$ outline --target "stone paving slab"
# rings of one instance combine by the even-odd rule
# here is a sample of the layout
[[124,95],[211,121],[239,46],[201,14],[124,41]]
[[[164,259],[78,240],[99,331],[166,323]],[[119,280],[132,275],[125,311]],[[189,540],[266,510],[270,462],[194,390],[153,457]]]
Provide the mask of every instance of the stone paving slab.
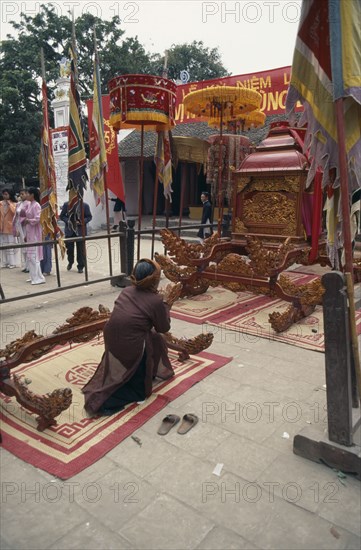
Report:
[[122,534],[132,542],[134,548],[148,550],[171,550],[188,549],[196,548],[198,545],[211,530],[214,526],[213,522],[203,516],[191,508],[186,504],[180,502],[171,496],[166,494],[161,494],[139,514],[137,518],[132,519],[125,527],[120,529],[120,533]]
[[[90,467],[65,482],[22,461],[4,450],[0,450],[2,493],[1,528],[1,548],[15,550],[25,548],[79,549],[120,548],[230,549],[235,548],[306,549],[361,549],[359,528],[361,483],[348,476],[341,484],[334,470],[292,455],[292,438],[311,422],[325,428],[324,354],[265,339],[250,339],[231,331],[225,333],[212,327],[215,340],[209,352],[233,357],[232,361],[177,398],[135,432],[142,442],[141,448],[129,437]],[[41,332],[61,323],[75,310],[85,305],[95,308],[101,303],[111,308],[120,290],[107,282],[2,305],[2,346],[34,327]],[[163,438],[156,433],[163,417],[170,413],[181,415],[194,411],[199,417],[199,424],[183,437],[175,429]],[[175,335],[190,337],[210,328],[173,319],[172,331]],[[22,275],[6,270],[7,283],[15,294],[23,283]],[[217,463],[224,464],[220,477],[212,473]],[[339,502],[329,502],[334,487],[338,487],[334,498]],[[142,255],[148,256],[149,242],[142,249]],[[294,492],[300,486],[302,494],[299,500]],[[64,273],[64,277],[78,277],[77,273]],[[102,274],[102,267],[95,262],[94,268]],[[290,435],[289,440],[283,437],[284,431]],[[271,482],[279,484],[271,491]]]

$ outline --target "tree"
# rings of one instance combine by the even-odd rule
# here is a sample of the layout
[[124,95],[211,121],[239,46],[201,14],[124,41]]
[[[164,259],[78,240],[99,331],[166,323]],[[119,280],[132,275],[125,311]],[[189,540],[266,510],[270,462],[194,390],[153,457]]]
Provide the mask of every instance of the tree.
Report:
[[[68,58],[72,32],[72,23],[70,17],[57,15],[55,8],[41,4],[39,13],[34,16],[21,14],[19,23],[11,22],[16,32],[16,37],[8,35],[0,47],[0,83],[2,94],[0,105],[0,129],[2,137],[2,147],[0,153],[0,178],[5,179],[20,180],[35,175],[37,172],[41,125],[41,97],[40,92],[41,76],[40,51],[43,47],[49,100],[53,99],[53,91],[59,75],[59,62],[64,57]],[[108,93],[107,82],[117,74],[140,73],[161,75],[164,61],[159,54],[148,54],[140,43],[137,37],[123,38],[124,32],[121,28],[121,20],[116,16],[107,22],[87,12],[75,20],[75,32],[77,41],[79,84],[81,96],[83,100],[92,96],[93,84],[93,60],[94,46],[93,29],[96,28],[97,40],[101,68],[102,90],[104,94]],[[181,70],[188,70],[192,81],[224,76],[228,74],[222,64],[218,50],[205,47],[202,42],[194,42],[190,44],[174,45],[170,48],[168,63],[170,79],[178,79]],[[49,110],[51,124],[51,109]]]
[[0,76],[0,86],[2,94],[2,99],[0,103],[0,130],[1,140],[0,161],[1,175],[5,180],[20,181],[37,173],[37,162],[40,138],[41,110],[37,97],[38,93],[38,85],[31,77],[27,71],[18,70],[14,71],[2,70]]
[[[72,23],[69,17],[57,15],[54,7],[42,5],[38,14],[33,17],[22,13],[19,23],[11,22],[17,33],[17,37],[8,36],[1,44],[0,73],[0,84],[2,92],[2,100],[0,106],[0,129],[2,133],[2,147],[0,153],[0,168],[1,176],[7,179],[18,179],[32,175],[37,172],[37,160],[40,141],[41,113],[41,102],[40,91],[41,77],[40,48],[44,51],[46,74],[49,92],[49,99],[52,99],[54,86],[59,74],[59,62],[64,57],[69,57],[69,48],[71,41]],[[82,99],[92,96],[94,38],[92,29],[96,28],[97,40],[101,61],[102,93],[108,93],[107,83],[115,74],[134,73],[150,73],[153,56],[147,54],[137,38],[122,39],[124,32],[120,26],[120,18],[114,17],[109,21],[104,21],[88,13],[85,13],[75,21],[78,56],[79,84]]]
[[[172,45],[168,50],[168,78],[176,80],[179,79],[180,72],[184,70],[188,71],[190,77],[190,81],[200,81],[220,77],[229,76],[229,74],[224,66],[223,66],[218,48],[207,48],[202,41],[194,41],[189,44]],[[158,60],[156,69],[158,74],[160,74],[161,68],[164,64],[164,56]]]

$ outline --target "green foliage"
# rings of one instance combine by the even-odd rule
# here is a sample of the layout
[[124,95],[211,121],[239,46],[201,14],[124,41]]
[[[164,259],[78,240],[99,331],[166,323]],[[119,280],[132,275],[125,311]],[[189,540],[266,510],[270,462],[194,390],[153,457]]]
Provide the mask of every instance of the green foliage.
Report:
[[[203,41],[194,41],[189,44],[172,45],[168,50],[168,78],[177,80],[182,70],[188,71],[190,78],[190,82],[206,80],[219,77],[230,76],[221,61],[221,57],[218,48],[212,48],[205,47]],[[162,66],[164,63],[164,56],[161,60]]]
[[[44,52],[46,77],[48,86],[48,99],[52,99],[56,81],[59,77],[59,62],[64,57],[69,59],[69,47],[71,43],[72,27],[71,17],[57,15],[56,10],[50,5],[41,5],[39,13],[33,17],[22,13],[19,23],[11,22],[16,32],[16,38],[9,35],[2,42],[0,48],[0,85],[1,91],[0,114],[0,129],[2,137],[0,155],[0,178],[18,181],[22,178],[29,178],[37,173],[41,126],[41,72],[40,53],[41,47]],[[93,96],[93,80],[94,26],[96,31],[101,70],[102,90],[104,94],[108,93],[107,83],[114,75],[131,73],[162,74],[163,61],[160,55],[147,53],[136,37],[124,39],[119,17],[114,17],[109,21],[105,21],[87,12],[75,20],[75,30],[77,45],[79,83],[80,93],[83,100]],[[227,75],[221,62],[218,50],[206,48],[203,43],[194,41],[192,44],[174,45],[169,49],[169,78],[178,79],[180,70],[188,69],[192,81]],[[50,123],[52,123],[52,110],[49,109]]]
[[[19,23],[11,22],[17,33],[17,38],[8,35],[1,44],[0,73],[1,100],[0,107],[0,128],[2,136],[2,145],[0,153],[0,176],[6,179],[18,180],[22,177],[29,177],[37,172],[41,125],[41,74],[40,51],[43,47],[49,100],[53,98],[55,83],[59,76],[59,62],[64,57],[69,58],[69,47],[71,42],[72,24],[70,17],[58,16],[54,7],[42,5],[39,13],[33,17],[22,14]],[[137,38],[122,39],[124,32],[120,26],[120,18],[114,17],[109,21],[104,21],[86,12],[75,21],[75,32],[77,41],[79,84],[82,100],[92,96],[93,80],[94,26],[96,30],[101,65],[102,93],[108,93],[107,83],[115,74],[126,73],[148,73],[151,69],[152,56],[147,54]]]

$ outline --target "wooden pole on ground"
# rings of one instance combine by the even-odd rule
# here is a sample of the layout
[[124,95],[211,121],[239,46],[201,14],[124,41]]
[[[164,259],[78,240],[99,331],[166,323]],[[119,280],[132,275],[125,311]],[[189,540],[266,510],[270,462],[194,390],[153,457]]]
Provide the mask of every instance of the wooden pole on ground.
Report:
[[[142,230],[141,229],[142,223],[142,208],[143,186],[144,162],[144,124],[141,125],[141,153],[140,160],[139,183],[138,206],[138,231]],[[137,261],[141,260],[140,259],[140,248],[141,236],[138,232],[137,247]]]
[[104,184],[105,196],[106,210],[107,232],[108,238],[107,236],[108,246],[109,268],[110,276],[113,276],[112,259],[111,246],[110,231],[109,200],[108,194],[107,183],[106,171],[104,169],[103,175],[104,173]]
[[345,276],[349,301],[350,325],[350,330],[355,370],[359,396],[359,400],[361,396],[361,373],[359,352],[356,325],[356,320],[354,300],[353,269],[352,246],[351,236],[350,207],[348,184],[347,158],[346,154],[343,98],[338,98],[335,103],[338,143],[338,150],[340,170],[340,180],[342,223],[345,257]]
[[223,211],[222,187],[222,163],[223,145],[222,141],[223,135],[223,101],[221,104],[220,131],[219,148],[218,171],[218,235],[220,238],[221,234],[222,223]]
[[[180,202],[179,223],[179,227],[181,227],[182,223],[183,210],[184,206],[184,198],[187,180],[187,175],[188,167],[187,163],[183,161],[181,165],[181,193]],[[179,233],[178,231],[179,236],[181,235],[181,231],[179,228]]]
[[[82,246],[83,253],[85,272],[85,278],[87,282],[88,280],[88,276],[87,255],[86,250],[85,231],[85,227],[84,206],[84,201],[82,196],[80,200],[81,210],[81,224],[83,241],[80,242],[81,248]],[[77,250],[78,244],[76,242],[75,247]]]
[[153,231],[152,234],[151,255],[151,259],[153,259],[154,255],[155,230],[156,222],[157,205],[158,199],[159,177],[159,166],[158,147],[159,133],[157,133],[157,140],[156,163],[156,170],[154,186],[153,209],[153,214],[152,227]]

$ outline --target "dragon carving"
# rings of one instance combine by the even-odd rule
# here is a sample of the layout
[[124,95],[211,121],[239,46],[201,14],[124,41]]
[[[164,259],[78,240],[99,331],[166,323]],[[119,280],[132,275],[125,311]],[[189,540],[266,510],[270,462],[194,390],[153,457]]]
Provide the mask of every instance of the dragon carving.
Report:
[[69,408],[72,402],[72,392],[70,388],[56,389],[51,392],[44,395],[39,395],[31,391],[23,380],[14,373],[13,378],[14,387],[17,393],[17,400],[22,406],[40,415],[36,419],[38,424],[36,428],[40,431],[57,424],[55,417],[61,414],[61,413]]
[[[62,325],[56,328],[50,336],[44,337],[37,334],[32,330],[0,350],[0,357],[6,358],[0,364],[0,391],[10,397],[15,397],[18,403],[26,409],[37,414],[37,430],[42,431],[49,427],[57,424],[55,417],[68,409],[72,402],[72,390],[68,388],[56,389],[49,393],[42,395],[37,394],[28,388],[26,379],[21,378],[15,374],[11,377],[11,369],[24,362],[29,362],[43,355],[60,343],[71,342],[83,342],[93,339],[95,335],[101,332],[110,315],[110,310],[101,304],[97,310],[87,307],[80,308]],[[188,359],[190,354],[196,354],[209,347],[213,340],[213,334],[200,334],[193,338],[176,338],[171,332],[163,335],[169,348],[178,352],[179,361],[184,361]],[[162,292],[164,299],[171,306],[181,293],[181,284],[176,285],[168,285]]]
[[238,249],[231,245],[221,246],[216,246],[223,242],[215,233],[202,244],[194,244],[188,243],[176,235],[169,229],[161,230],[161,237],[169,256],[156,255],[156,259],[162,268],[166,277],[173,282],[180,282],[182,286],[181,297],[192,296],[205,292],[210,287],[221,285],[233,291],[250,290],[255,293],[275,296],[288,301],[292,301],[292,305],[283,313],[276,312],[270,315],[269,320],[275,331],[279,332],[287,329],[291,324],[312,313],[316,305],[321,304],[324,291],[319,278],[312,282],[302,285],[297,285],[282,272],[296,262],[306,263],[310,251],[309,247],[296,248],[290,237],[286,238],[280,244],[274,243],[270,246],[262,242],[259,238],[249,235],[245,237],[245,244],[242,249],[243,253],[239,254],[232,251]]

